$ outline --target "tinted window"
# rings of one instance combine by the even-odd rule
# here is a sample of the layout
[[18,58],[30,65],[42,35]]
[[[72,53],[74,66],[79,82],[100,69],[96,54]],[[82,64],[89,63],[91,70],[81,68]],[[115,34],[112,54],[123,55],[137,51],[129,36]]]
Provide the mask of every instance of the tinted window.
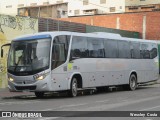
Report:
[[60,35],[62,36],[56,36],[53,41],[52,52],[52,69],[53,69],[59,66],[65,62],[67,58],[68,53],[68,49],[70,40],[70,36],[64,35]]
[[136,42],[131,42],[130,47],[131,58],[138,59],[140,58],[140,44]]
[[104,43],[103,39],[99,38],[88,38],[88,43],[89,57],[94,58],[104,58]]
[[141,46],[140,55],[142,59],[150,59],[150,49],[151,49],[148,43],[141,43]]
[[105,49],[105,57],[108,58],[116,58],[117,56],[117,41],[115,40],[106,40],[104,41]]
[[150,55],[152,59],[156,57],[157,57],[157,44],[152,44],[151,46]]
[[66,57],[68,55],[68,51],[70,40],[70,36],[65,35],[61,35],[56,37],[55,36],[53,43],[54,44],[60,44],[58,43],[63,44],[65,45]]
[[118,54],[119,58],[130,58],[130,51],[129,53],[130,49],[130,45],[129,42],[125,41],[118,41]]
[[77,36],[73,36],[72,46],[71,50],[71,54],[72,58],[84,58],[88,57],[87,44],[87,38],[85,37]]

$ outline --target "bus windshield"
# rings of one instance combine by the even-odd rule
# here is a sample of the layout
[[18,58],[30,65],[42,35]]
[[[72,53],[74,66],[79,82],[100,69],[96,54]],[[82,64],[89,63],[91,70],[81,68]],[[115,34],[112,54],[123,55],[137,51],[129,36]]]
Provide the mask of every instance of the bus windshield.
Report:
[[38,72],[40,72],[49,68],[50,53],[50,49],[51,39],[45,38],[47,39],[26,40],[28,41],[16,41],[12,42],[8,59],[8,72],[9,72],[15,75],[30,75],[34,74]]

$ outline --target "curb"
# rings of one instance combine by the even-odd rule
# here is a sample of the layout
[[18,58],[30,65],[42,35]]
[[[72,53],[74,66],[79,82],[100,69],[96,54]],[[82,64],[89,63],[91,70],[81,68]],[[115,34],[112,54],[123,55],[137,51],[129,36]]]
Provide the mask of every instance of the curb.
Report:
[[9,90],[8,88],[0,88],[0,92],[6,91],[10,91]]

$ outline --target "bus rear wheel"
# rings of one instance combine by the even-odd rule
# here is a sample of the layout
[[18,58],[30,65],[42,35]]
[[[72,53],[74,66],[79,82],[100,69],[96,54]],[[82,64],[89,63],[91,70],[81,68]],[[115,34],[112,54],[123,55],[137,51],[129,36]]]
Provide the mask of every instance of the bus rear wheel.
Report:
[[137,78],[135,74],[131,74],[130,78],[129,79],[129,88],[132,92],[133,91],[137,88]]
[[76,97],[78,92],[77,87],[78,89],[77,78],[73,78],[71,82],[71,84],[69,92],[69,96],[72,97]]
[[44,96],[44,92],[35,92],[35,96],[38,98],[43,98]]

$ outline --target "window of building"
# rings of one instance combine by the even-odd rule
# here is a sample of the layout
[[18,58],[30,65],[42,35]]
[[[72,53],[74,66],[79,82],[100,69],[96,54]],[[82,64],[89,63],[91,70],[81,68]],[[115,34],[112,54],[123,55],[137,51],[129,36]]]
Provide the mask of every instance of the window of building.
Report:
[[139,8],[135,6],[127,8],[130,10],[135,10]]
[[61,13],[58,9],[57,12],[57,18],[61,18]]
[[122,9],[122,6],[120,6],[119,9]]
[[67,13],[67,11],[63,10],[62,11],[62,15],[66,15]]
[[48,5],[50,3],[48,2],[43,2],[43,5]]
[[155,8],[155,6],[142,6],[141,9],[150,9]]
[[102,40],[99,38],[88,38],[87,42],[88,40],[88,45],[89,57],[92,58],[104,58],[104,42],[102,38]]
[[88,0],[83,0],[83,5],[88,5],[89,4]]
[[116,8],[114,7],[110,7],[110,12],[115,12]]
[[7,5],[6,8],[12,8],[12,5]]
[[31,6],[36,6],[38,4],[36,3],[30,3]]
[[55,3],[63,3],[63,0],[59,0]]
[[117,58],[118,50],[117,41],[115,40],[104,40],[105,52],[105,57],[108,58]]
[[106,2],[106,0],[100,0],[100,4],[105,4]]
[[74,10],[74,14],[77,15],[79,15],[79,10]]
[[18,4],[18,7],[24,7],[24,4]]

